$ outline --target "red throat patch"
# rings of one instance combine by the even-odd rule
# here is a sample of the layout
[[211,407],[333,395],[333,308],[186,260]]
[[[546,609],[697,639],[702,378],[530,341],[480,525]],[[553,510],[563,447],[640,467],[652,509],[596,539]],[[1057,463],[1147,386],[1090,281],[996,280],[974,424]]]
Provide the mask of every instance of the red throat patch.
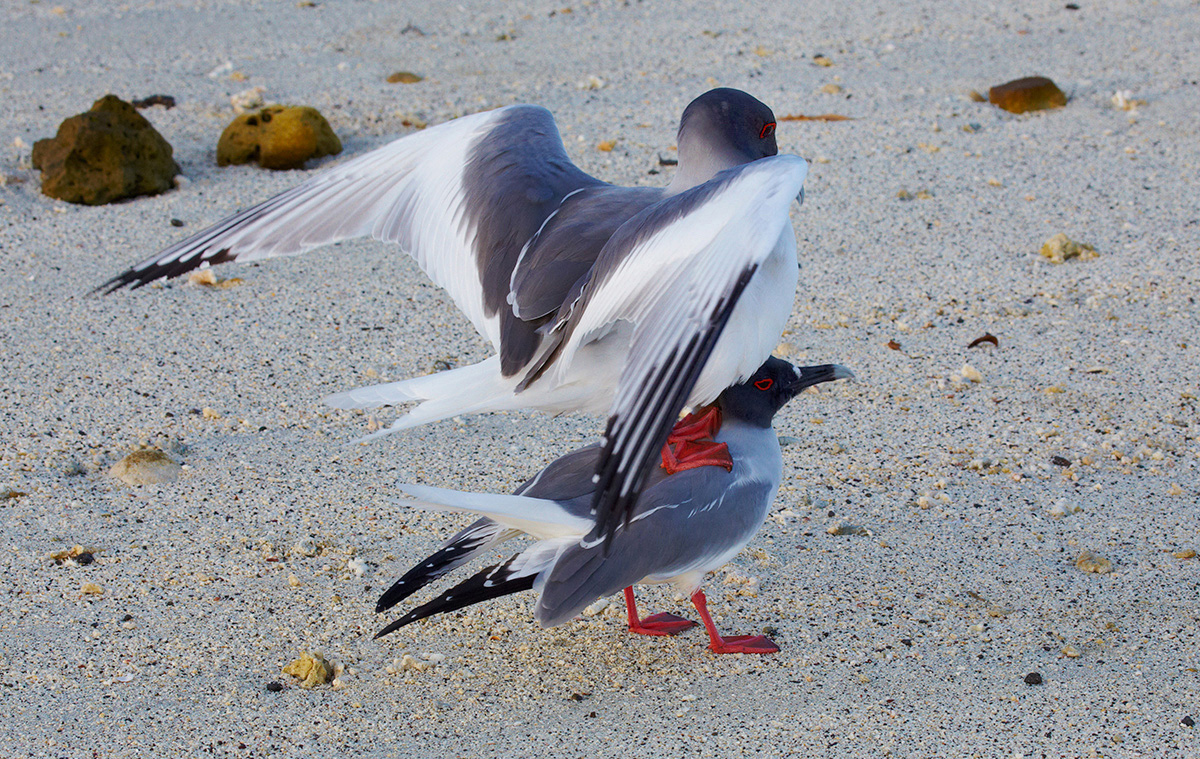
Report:
[[670,474],[704,466],[720,466],[728,471],[732,470],[733,463],[726,444],[714,442],[713,437],[720,428],[722,420],[720,411],[715,405],[699,409],[681,420],[674,426],[662,451],[662,468]]

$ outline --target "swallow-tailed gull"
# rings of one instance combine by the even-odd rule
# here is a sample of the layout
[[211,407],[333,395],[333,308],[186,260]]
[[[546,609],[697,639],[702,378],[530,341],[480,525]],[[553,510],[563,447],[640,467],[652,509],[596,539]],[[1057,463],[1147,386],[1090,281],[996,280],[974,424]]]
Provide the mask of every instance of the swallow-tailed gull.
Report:
[[502,563],[487,568],[384,627],[377,638],[422,618],[532,588],[539,593],[534,617],[545,627],[566,623],[592,602],[624,588],[630,630],[647,635],[673,634],[695,624],[669,613],[640,619],[634,605],[631,584],[668,582],[690,596],[708,632],[713,652],[771,653],[779,649],[763,636],[720,637],[709,615],[701,585],[706,574],[730,560],[758,532],[781,481],[782,457],[771,419],[786,402],[808,386],[853,375],[841,365],[827,365],[798,368],[774,356],[746,381],[722,392],[713,409],[724,418],[715,434],[715,443],[729,447],[729,469],[719,462],[671,473],[666,462],[652,471],[627,524],[618,525],[608,552],[585,538],[595,525],[590,510],[595,487],[591,478],[602,450],[598,445],[578,449],[554,461],[511,495],[470,493],[413,485],[400,486],[413,506],[486,515],[449,539],[440,549],[411,569],[379,598],[377,613],[389,609],[419,589],[503,541],[523,533],[539,540]]

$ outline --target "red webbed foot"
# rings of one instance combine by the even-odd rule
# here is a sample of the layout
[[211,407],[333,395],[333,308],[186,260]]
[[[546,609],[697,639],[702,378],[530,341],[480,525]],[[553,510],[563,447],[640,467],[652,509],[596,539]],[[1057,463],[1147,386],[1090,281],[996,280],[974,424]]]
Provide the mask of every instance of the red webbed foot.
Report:
[[710,643],[709,649],[718,654],[738,653],[755,654],[767,654],[779,652],[779,647],[770,639],[763,635],[756,636],[741,635],[722,637]]
[[720,635],[707,609],[706,597],[702,590],[697,590],[690,598],[699,613],[709,635],[710,639],[709,649],[718,654],[738,653],[755,654],[766,654],[775,653],[781,650],[770,639],[764,636],[732,636],[724,637]]
[[668,613],[658,613],[641,620],[638,616],[631,586],[624,590],[627,609],[628,624],[630,632],[638,634],[659,636],[673,635],[695,626],[696,622]]

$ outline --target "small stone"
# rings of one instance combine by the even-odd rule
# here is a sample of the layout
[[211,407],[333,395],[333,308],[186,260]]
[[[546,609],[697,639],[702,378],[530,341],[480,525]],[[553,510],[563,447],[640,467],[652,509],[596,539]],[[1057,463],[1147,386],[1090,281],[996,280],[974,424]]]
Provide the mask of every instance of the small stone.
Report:
[[100,205],[131,197],[159,194],[173,187],[173,179],[181,170],[174,160],[172,147],[133,106],[111,94],[95,102],[89,111],[70,117],[61,123],[54,138],[39,140],[33,146],[32,165],[42,171],[42,192],[51,197],[77,204]]
[[1081,656],[1081,652],[1072,644],[1067,644],[1061,650],[1063,655],[1068,658],[1078,658]]
[[162,106],[166,109],[172,109],[176,104],[176,99],[172,96],[160,94],[156,94],[144,98],[132,101],[131,105],[138,109],[142,109],[154,106]]
[[310,537],[299,541],[292,547],[292,552],[298,556],[309,558],[314,557],[321,553],[321,549],[318,545],[315,540]]
[[275,693],[282,691],[284,687],[282,683],[278,681],[272,681],[266,685],[266,690],[270,692]]
[[1041,76],[1018,79],[989,88],[988,98],[991,103],[1009,112],[1018,113],[1062,107],[1066,105],[1067,99],[1065,95],[1052,80]]
[[398,71],[386,76],[387,83],[393,84],[397,83],[412,84],[423,81],[423,77],[408,71]]
[[604,140],[596,145],[597,150],[604,152],[611,152],[615,148],[616,144],[616,140]]
[[1039,685],[1043,684],[1042,676],[1037,672],[1030,672],[1023,678],[1026,685]]
[[410,654],[404,654],[399,663],[396,671],[405,671],[409,670],[413,671],[422,672],[428,670],[432,665],[430,663],[423,661],[417,659]]
[[860,525],[839,522],[827,527],[826,533],[832,535],[869,536],[872,534],[870,530]]
[[260,108],[264,105],[263,99],[263,95],[266,91],[265,87],[260,85],[238,92],[230,97],[230,102],[233,109],[236,114],[242,114],[249,110]]
[[832,83],[828,83],[819,88],[821,93],[828,94],[839,94],[842,90],[841,86]]
[[332,678],[332,667],[319,652],[302,652],[300,657],[282,668],[283,673],[291,675],[300,679],[300,687],[310,689],[329,682]]
[[171,218],[169,222],[172,227],[179,228],[185,226],[185,222],[183,220],[176,218]]
[[834,64],[832,60],[823,54],[816,54],[812,60],[814,64],[823,67],[832,67]]
[[176,481],[183,467],[157,448],[140,448],[130,453],[109,470],[110,475],[119,479],[129,485],[163,484]]
[[83,551],[75,559],[76,563],[82,566],[87,566],[95,562],[94,556],[91,552]]
[[1053,465],[1061,467],[1070,467],[1072,462],[1068,459],[1061,456],[1056,455],[1051,457],[1050,461]]
[[291,587],[299,587],[303,584],[297,577],[294,573],[289,575],[288,582]]
[[582,613],[584,617],[593,617],[604,611],[611,603],[610,599],[606,598],[601,598],[584,609]]
[[1039,254],[1053,263],[1060,264],[1070,259],[1077,258],[1082,261],[1094,260],[1100,256],[1092,245],[1071,240],[1067,235],[1060,233],[1048,239],[1043,245]]
[[964,364],[960,371],[961,375],[967,380],[973,383],[981,383],[983,380],[983,376],[979,371],[969,364]]
[[348,560],[346,566],[356,577],[363,577],[367,569],[367,563],[356,557]]
[[1194,549],[1188,548],[1179,551],[1173,552],[1172,556],[1177,559],[1182,559],[1184,560],[1194,558],[1198,555]]
[[84,582],[81,589],[83,594],[88,595],[102,595],[104,592],[103,588],[95,583],[91,582]]
[[217,160],[219,166],[257,162],[264,168],[277,170],[300,169],[307,160],[340,153],[343,149],[340,141],[324,117],[314,108],[302,106],[290,107],[273,104],[258,111],[242,114],[226,127],[218,141]]
[[1075,561],[1075,566],[1082,571],[1092,573],[1104,574],[1112,572],[1113,568],[1111,561],[1085,549],[1079,555]]
[[1185,726],[1190,728],[1195,725],[1195,721],[1192,716],[1186,715],[1180,720],[1181,724]]
[[217,420],[222,418],[220,413],[210,407],[205,406],[201,411],[200,414],[205,420]]

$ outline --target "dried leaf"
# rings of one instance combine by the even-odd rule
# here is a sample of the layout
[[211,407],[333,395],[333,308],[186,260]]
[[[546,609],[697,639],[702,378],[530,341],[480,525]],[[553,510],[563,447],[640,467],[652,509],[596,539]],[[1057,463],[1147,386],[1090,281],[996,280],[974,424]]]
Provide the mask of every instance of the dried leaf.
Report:
[[967,347],[970,348],[974,348],[984,343],[988,343],[998,348],[998,339],[993,335],[989,333],[986,333],[970,342]]

